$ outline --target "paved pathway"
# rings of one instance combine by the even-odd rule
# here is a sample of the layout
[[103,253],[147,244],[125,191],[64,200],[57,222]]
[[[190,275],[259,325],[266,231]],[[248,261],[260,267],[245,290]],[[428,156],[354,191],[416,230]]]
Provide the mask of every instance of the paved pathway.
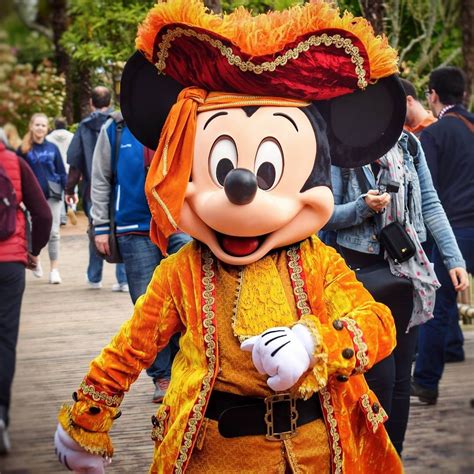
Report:
[[[64,472],[54,456],[52,439],[56,424],[56,414],[61,404],[71,400],[71,394],[79,384],[91,360],[131,313],[132,305],[128,294],[112,293],[110,289],[114,281],[113,265],[105,265],[104,286],[101,290],[86,289],[85,276],[87,257],[84,219],[76,227],[68,225],[63,230],[61,265],[62,285],[49,285],[46,278],[37,280],[28,272],[26,293],[24,299],[19,341],[17,370],[13,390],[11,433],[13,451],[8,457],[0,457],[0,474],[51,474]],[[468,359],[465,363],[449,365],[441,389],[441,395],[438,405],[431,407],[412,406],[412,411],[405,455],[406,470],[410,474],[472,474],[474,470],[474,438],[472,430],[474,409],[470,407],[470,399],[474,397],[474,331],[468,331],[466,345]],[[146,473],[152,454],[152,443],[149,437],[151,427],[150,418],[156,407],[150,402],[153,386],[144,372],[127,396],[122,407],[123,415],[115,424],[112,435],[116,451],[113,462],[107,473]],[[43,267],[47,270],[47,251],[42,256]]]

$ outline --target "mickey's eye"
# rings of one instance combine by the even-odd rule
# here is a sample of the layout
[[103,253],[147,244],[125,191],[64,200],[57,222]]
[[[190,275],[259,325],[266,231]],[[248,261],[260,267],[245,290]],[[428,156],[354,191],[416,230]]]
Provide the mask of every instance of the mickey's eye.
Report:
[[224,181],[228,173],[237,167],[237,149],[234,141],[228,136],[220,136],[214,143],[211,150],[209,158],[209,172],[215,184],[222,187],[224,185]]
[[255,163],[255,167],[258,185],[259,188],[266,191],[273,189],[279,182],[283,171],[284,163],[283,154],[279,144],[274,138],[266,138],[261,143],[257,151]]

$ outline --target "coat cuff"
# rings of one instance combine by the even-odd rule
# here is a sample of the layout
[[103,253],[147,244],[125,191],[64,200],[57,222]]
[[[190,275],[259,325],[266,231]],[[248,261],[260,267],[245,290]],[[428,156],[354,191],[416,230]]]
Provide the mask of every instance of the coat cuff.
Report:
[[59,413],[58,420],[61,425],[68,435],[84,449],[91,454],[95,454],[105,457],[112,457],[113,453],[113,446],[108,432],[94,432],[85,429],[75,423],[73,413],[74,407],[63,405]]
[[110,234],[110,226],[108,225],[97,225],[99,226],[94,226],[94,231],[95,235],[106,235]]
[[366,194],[363,195],[357,198],[356,203],[357,214],[364,219],[371,217],[377,213],[371,209],[367,204],[364,198],[365,198]]

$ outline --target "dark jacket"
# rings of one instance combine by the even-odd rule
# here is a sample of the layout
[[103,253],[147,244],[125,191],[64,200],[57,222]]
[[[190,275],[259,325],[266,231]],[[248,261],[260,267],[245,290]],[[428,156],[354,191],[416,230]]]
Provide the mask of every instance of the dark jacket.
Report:
[[92,160],[95,146],[102,126],[110,116],[112,109],[110,109],[106,112],[93,112],[88,117],[81,121],[68,149],[67,154],[67,162],[71,167],[69,172],[68,181],[66,189],[66,194],[73,194],[75,186],[77,185],[82,175],[83,185],[82,192],[83,198],[90,201],[90,186],[92,171]]
[[42,144],[33,143],[31,150],[26,153],[22,153],[20,148],[17,153],[25,159],[31,168],[39,183],[46,199],[50,197],[48,181],[59,183],[64,190],[67,176],[59,148],[54,144],[44,139]]
[[459,228],[474,227],[474,134],[461,119],[449,114],[454,113],[459,114],[472,124],[474,124],[474,114],[470,113],[461,105],[457,105],[451,109],[438,121],[425,129],[422,133],[420,138],[436,190],[452,227]]

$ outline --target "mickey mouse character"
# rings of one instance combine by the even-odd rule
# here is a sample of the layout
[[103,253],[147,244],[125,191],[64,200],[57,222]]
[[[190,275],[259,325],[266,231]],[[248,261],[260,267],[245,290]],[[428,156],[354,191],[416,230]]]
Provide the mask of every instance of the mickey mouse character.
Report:
[[377,159],[393,146],[400,134],[405,116],[405,98],[396,76],[396,54],[382,37],[375,37],[367,21],[346,13],[342,15],[321,0],[283,12],[253,17],[242,8],[223,18],[207,12],[199,0],[173,0],[155,5],[138,31],[137,50],[125,67],[122,82],[121,107],[128,126],[141,143],[156,150],[145,187],[153,218],[150,236],[165,252],[167,237],[179,227],[196,239],[159,265],[146,292],[136,303],[134,314],[92,364],[74,397],[75,404],[61,408],[55,440],[60,461],[71,468],[102,472],[114,450],[108,434],[125,392],[175,332],[181,332],[180,350],[174,362],[169,390],[152,421],[155,452],[150,472],[233,473],[269,472],[402,473],[401,463],[382,426],[387,416],[361,375],[393,350],[396,333],[389,309],[373,300],[338,254],[313,235],[328,221],[334,207],[330,184],[330,163],[353,168]]

